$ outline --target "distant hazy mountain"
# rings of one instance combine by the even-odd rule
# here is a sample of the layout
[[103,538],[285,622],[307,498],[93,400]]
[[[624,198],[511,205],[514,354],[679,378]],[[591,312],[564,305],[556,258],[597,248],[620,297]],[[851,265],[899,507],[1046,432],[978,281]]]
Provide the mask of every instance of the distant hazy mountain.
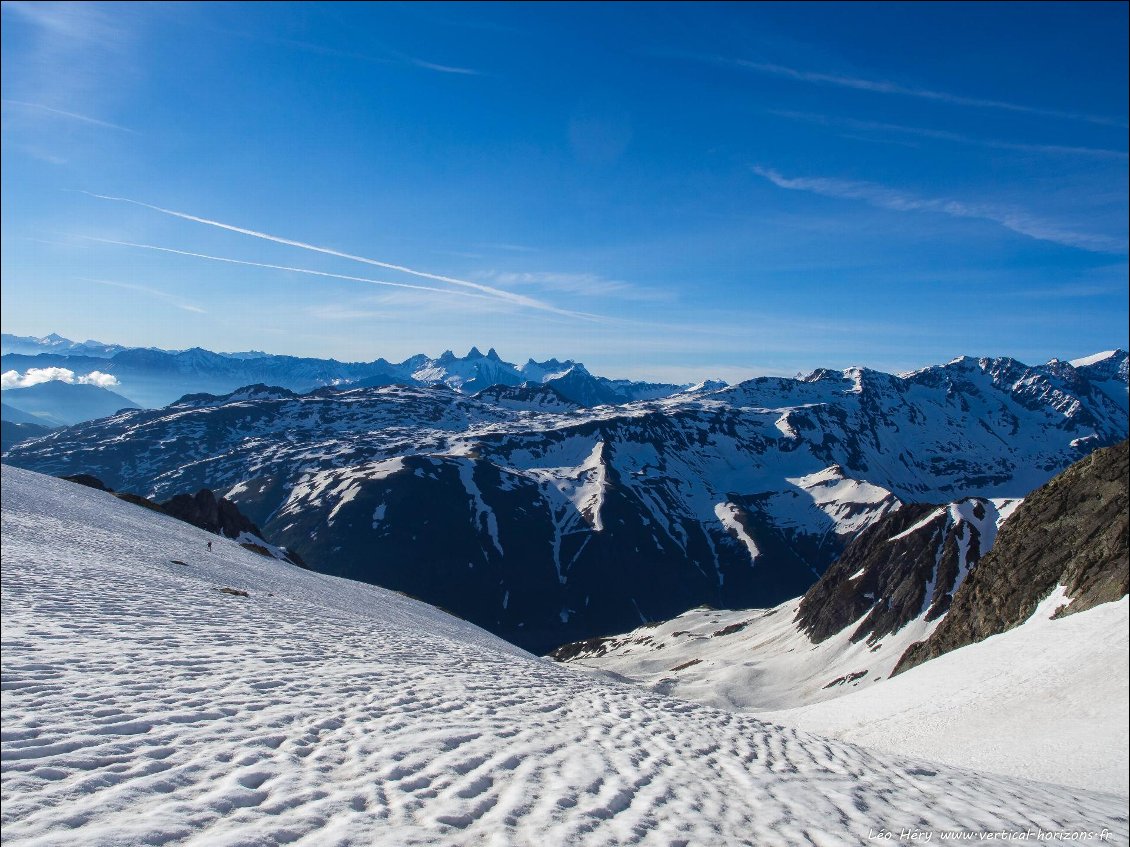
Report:
[[46,353],[107,358],[128,348],[122,345],[108,344],[92,340],[76,342],[54,333],[40,338],[29,336],[18,336],[5,333],[0,336],[0,352],[18,354],[35,355]]
[[622,403],[668,396],[684,390],[690,386],[614,380],[592,375],[579,363],[552,359],[542,362],[529,361],[520,367],[502,360],[492,347],[485,355],[474,347],[462,358],[447,350],[436,359],[420,353],[396,364],[380,358],[368,363],[343,363],[335,360],[276,355],[257,352],[217,353],[199,348],[177,351],[148,348],[127,348],[90,341],[79,344],[53,334],[42,339],[4,335],[2,370],[24,372],[31,368],[64,367],[79,372],[96,370],[116,376],[123,391],[145,407],[162,407],[187,394],[207,393],[223,395],[250,384],[276,385],[301,393],[324,387],[369,387],[395,384],[417,386],[442,384],[469,395],[496,385],[547,384],[572,403],[585,406]]
[[[44,424],[43,419],[10,405],[6,401],[0,404],[0,417],[6,422],[17,424]],[[1,395],[6,399],[7,393]]]
[[[1127,409],[1110,396],[1109,375],[1125,374],[1125,351],[1074,366],[1058,360],[1033,368],[1011,359],[962,359],[899,376],[863,369],[816,372],[802,379],[760,378],[731,387],[682,392],[662,399],[584,408],[570,404],[550,377],[538,386],[495,386],[469,397],[446,384],[321,390],[303,395],[258,385],[224,396],[195,395],[163,410],[139,411],[55,433],[9,451],[7,461],[52,474],[92,473],[116,488],[139,490],[161,499],[207,487],[224,493],[279,543],[296,550],[315,568],[407,591],[536,650],[669,617],[699,603],[733,607],[770,606],[804,593],[857,533],[908,503],[1021,497],[1091,451],[1127,437]],[[968,562],[967,554],[931,590],[931,607],[943,608]],[[485,371],[451,356],[442,366],[466,388]],[[919,608],[911,598],[875,627],[889,627]],[[916,566],[919,579],[934,553],[926,552]]]
[[10,406],[6,403],[0,403],[0,452],[6,452],[9,448],[22,441],[45,434],[53,428],[45,424],[42,420],[28,413]]
[[93,385],[69,383],[57,380],[53,380],[28,387],[3,390],[4,405],[31,417],[33,422],[51,427],[66,426],[109,416],[123,409],[139,409],[138,405],[131,400],[108,389]]

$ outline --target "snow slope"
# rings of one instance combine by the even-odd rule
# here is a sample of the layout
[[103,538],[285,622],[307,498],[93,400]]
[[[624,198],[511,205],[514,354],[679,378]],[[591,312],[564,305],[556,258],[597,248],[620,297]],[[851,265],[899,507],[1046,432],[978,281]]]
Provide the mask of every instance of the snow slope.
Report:
[[872,748],[954,763],[986,771],[1014,774],[1127,795],[1130,790],[1130,688],[1128,684],[1128,597],[1053,621],[1050,615],[1068,600],[1061,589],[1045,600],[1027,622],[1010,631],[942,655],[881,684],[820,704],[762,715],[769,720],[859,743]]
[[624,635],[591,642],[587,651],[569,660],[569,665],[627,680],[650,690],[739,712],[887,752],[911,755],[982,771],[1128,794],[1130,707],[1127,598],[1054,621],[1048,617],[1066,598],[1054,594],[1021,627],[934,659],[892,679],[887,678],[908,646],[927,637],[941,620],[927,621],[923,615],[873,644],[869,640],[851,641],[854,624],[817,645],[795,623],[799,598],[768,610],[693,610],[662,624],[645,626]]
[[659,693],[702,702],[721,709],[746,712],[792,708],[842,696],[845,690],[867,687],[888,676],[907,646],[926,637],[937,624],[918,619],[876,645],[850,641],[851,627],[817,645],[795,624],[799,597],[771,609],[731,610],[693,609],[669,621],[644,626],[620,636],[590,641],[594,648],[568,661],[571,665],[619,677]]
[[918,763],[589,677],[537,659],[460,620],[394,593],[265,560],[231,542],[80,486],[5,467],[3,473],[2,815],[5,844],[383,845],[866,844],[871,830],[908,827],[986,830],[1113,830],[1112,843],[1127,843],[1124,798]]
[[[945,615],[931,613],[955,591],[972,566],[993,547],[999,525],[1015,510],[1020,500],[965,500],[939,506],[913,505],[876,523],[868,535],[857,537],[809,594],[768,609],[720,610],[702,606],[664,622],[646,624],[628,633],[564,645],[550,655],[578,666],[611,673],[658,692],[704,702],[723,709],[747,711],[794,708],[832,699],[887,679],[910,644],[927,639]],[[825,472],[798,481],[818,499],[828,490],[851,485],[853,499],[866,500],[865,487]],[[922,572],[916,563],[924,559],[933,566]],[[852,598],[864,601],[851,614]],[[895,618],[875,613],[895,609]],[[939,578],[949,565],[948,580]],[[903,618],[905,606],[914,610]],[[913,518],[929,509],[920,521]]]

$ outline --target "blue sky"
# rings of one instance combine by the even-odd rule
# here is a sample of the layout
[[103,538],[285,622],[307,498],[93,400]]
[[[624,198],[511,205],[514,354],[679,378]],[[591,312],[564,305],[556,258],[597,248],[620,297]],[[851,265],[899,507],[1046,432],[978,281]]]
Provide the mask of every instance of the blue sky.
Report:
[[3,330],[174,348],[250,349],[357,360],[493,346],[508,360],[570,355],[606,375],[676,379],[727,378],[855,365],[898,371],[966,355],[1011,355],[1030,363],[1128,345],[1127,4],[339,4],[64,4],[3,2]]

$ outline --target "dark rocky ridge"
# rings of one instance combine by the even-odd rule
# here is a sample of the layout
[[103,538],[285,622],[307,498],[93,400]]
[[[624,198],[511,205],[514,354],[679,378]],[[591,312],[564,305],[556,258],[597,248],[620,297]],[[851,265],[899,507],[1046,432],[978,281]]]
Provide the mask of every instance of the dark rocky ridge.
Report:
[[946,613],[966,573],[979,561],[982,548],[990,546],[993,537],[982,539],[983,531],[995,535],[996,509],[990,501],[972,498],[946,506],[927,504],[908,504],[859,533],[802,599],[797,615],[798,625],[816,642],[821,642],[859,621],[850,639],[855,643],[866,638],[870,644],[893,632],[926,612],[926,620],[934,620]]
[[20,443],[46,434],[52,431],[52,427],[30,422],[13,422],[6,420],[0,420],[0,452],[5,452],[10,448]]
[[910,646],[895,668],[894,675],[940,655],[1006,631],[1025,621],[1057,585],[1063,585],[1072,601],[1056,614],[1072,614],[1127,595],[1130,576],[1128,561],[1128,441],[1112,447],[1095,451],[1028,496],[1005,524],[993,549],[986,555],[955,595],[949,614],[927,640]]
[[238,538],[243,532],[262,537],[262,533],[257,526],[244,516],[235,503],[223,497],[217,498],[210,489],[203,488],[194,495],[180,494],[160,504],[165,513],[210,532],[230,538]]
[[[92,474],[81,473],[61,477],[68,481],[109,493],[127,502],[172,517],[216,535],[236,540],[243,536],[250,535],[263,542],[263,532],[241,512],[236,504],[225,498],[215,496],[214,492],[206,488],[200,490],[194,495],[182,494],[160,503],[137,494],[128,492],[116,492]],[[275,557],[274,553],[254,540],[247,540],[241,545],[267,557]],[[285,557],[288,561],[301,567],[307,567],[301,557],[288,550]]]

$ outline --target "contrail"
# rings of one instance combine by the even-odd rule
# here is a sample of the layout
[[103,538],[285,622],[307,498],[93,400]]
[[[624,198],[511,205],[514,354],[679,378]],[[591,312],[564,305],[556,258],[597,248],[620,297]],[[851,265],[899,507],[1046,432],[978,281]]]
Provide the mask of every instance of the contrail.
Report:
[[50,107],[43,104],[18,100],[3,99],[1,103],[29,109],[37,110],[64,117],[94,125],[130,133],[136,133],[132,129],[93,117]]
[[168,293],[147,286],[122,282],[84,277],[75,277],[76,279],[102,285],[137,291],[168,302],[177,308],[190,312],[206,314],[206,310],[202,308]]
[[79,236],[86,240],[114,245],[145,249],[233,264],[299,273],[316,276],[367,283],[377,285],[486,300],[496,300],[497,298],[482,294],[476,294],[452,289],[393,282],[287,266],[241,260],[152,245],[86,236]]
[[281,244],[350,260],[419,277],[477,290],[493,297],[518,305],[571,317],[594,318],[598,316],[561,309],[533,298],[474,282],[418,270],[295,240],[289,239],[164,208],[128,198],[104,195],[83,191],[79,192],[98,199],[127,203],[159,212],[174,217],[211,226]]
[[810,83],[828,85],[879,93],[914,97],[962,106],[1002,110],[1125,128],[1128,122],[1124,118],[1063,111],[995,100],[958,95],[947,92],[907,86],[886,80],[861,78],[835,74],[807,71],[771,63],[716,57],[716,62],[753,71]]

